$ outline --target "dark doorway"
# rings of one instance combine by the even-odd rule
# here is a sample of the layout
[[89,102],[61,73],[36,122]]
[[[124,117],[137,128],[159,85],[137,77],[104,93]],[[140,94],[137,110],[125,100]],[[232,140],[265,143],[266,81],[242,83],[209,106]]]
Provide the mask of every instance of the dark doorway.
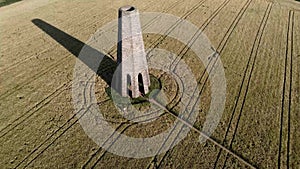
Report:
[[127,75],[127,95],[130,97],[132,97],[132,89],[131,80],[131,76],[129,75]]
[[142,94],[146,94],[145,93],[144,87],[142,74],[140,73],[138,76],[138,80],[139,90]]

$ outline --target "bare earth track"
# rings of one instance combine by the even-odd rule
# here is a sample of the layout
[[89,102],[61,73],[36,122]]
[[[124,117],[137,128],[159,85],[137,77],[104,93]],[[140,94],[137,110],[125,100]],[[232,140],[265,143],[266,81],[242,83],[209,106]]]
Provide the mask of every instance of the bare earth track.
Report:
[[[0,8],[0,161],[0,168],[300,168],[300,162],[300,41],[300,2],[286,0],[177,0],[161,1],[153,0],[147,1],[135,0],[119,1],[51,0],[25,0]],[[178,55],[168,66],[175,71],[180,60],[184,61],[190,68],[196,78],[200,92],[194,92],[194,98],[201,100],[200,105],[194,105],[191,100],[187,101],[188,106],[198,106],[200,111],[194,126],[185,124],[182,130],[188,127],[192,129],[186,138],[173,148],[166,152],[149,158],[137,159],[117,156],[95,144],[84,132],[78,121],[78,114],[83,115],[87,112],[74,112],[72,97],[73,70],[76,60],[83,45],[100,27],[117,18],[117,8],[127,4],[135,5],[141,12],[155,12],[168,13],[189,21],[197,26],[198,30],[189,41],[190,46],[203,33],[208,37],[223,63],[227,84],[226,103],[224,112],[218,127],[206,143],[200,144],[198,138],[204,123],[210,104],[210,82],[207,75],[216,64],[216,59],[212,59],[206,68],[196,57],[194,52],[184,44],[167,36],[182,23],[177,22],[161,35],[144,34],[145,48],[163,48]],[[150,123],[152,131],[141,125],[127,121],[117,115],[117,111],[107,92],[108,86],[102,78],[98,76],[96,86],[97,104],[111,125],[121,133],[138,137],[159,132],[170,125],[179,109],[180,92],[178,94],[177,86],[167,74],[150,70],[160,81],[166,93],[172,99],[161,119]],[[109,59],[116,60],[116,46],[108,51],[104,51]],[[141,29],[146,30],[158,21],[154,19]],[[108,65],[100,72],[113,70],[113,65]],[[174,138],[168,138],[160,146],[168,142],[174,142]],[[53,31],[43,31],[43,26]]]

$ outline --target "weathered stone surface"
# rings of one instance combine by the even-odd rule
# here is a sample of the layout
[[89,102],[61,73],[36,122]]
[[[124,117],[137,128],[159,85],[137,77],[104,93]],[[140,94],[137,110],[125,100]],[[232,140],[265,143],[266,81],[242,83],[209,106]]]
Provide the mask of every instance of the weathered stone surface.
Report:
[[146,56],[140,23],[139,15],[138,11],[135,7],[131,6],[124,6],[119,9],[119,19],[118,42],[118,53],[117,60],[120,67],[120,75],[118,78],[118,82],[120,93],[123,97],[130,96],[134,98],[139,97],[141,93],[148,93],[149,89],[150,81]]

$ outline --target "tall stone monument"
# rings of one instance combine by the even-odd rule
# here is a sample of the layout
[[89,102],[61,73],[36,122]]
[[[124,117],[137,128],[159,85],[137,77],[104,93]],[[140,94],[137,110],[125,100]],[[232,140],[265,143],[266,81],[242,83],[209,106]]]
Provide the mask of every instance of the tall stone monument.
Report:
[[133,98],[136,98],[143,94],[145,94],[149,92],[150,79],[149,76],[148,68],[141,29],[139,15],[138,11],[135,7],[131,6],[124,6],[119,9],[118,30],[118,44],[117,61],[120,68],[120,76],[118,80],[120,93],[124,97],[129,96]]

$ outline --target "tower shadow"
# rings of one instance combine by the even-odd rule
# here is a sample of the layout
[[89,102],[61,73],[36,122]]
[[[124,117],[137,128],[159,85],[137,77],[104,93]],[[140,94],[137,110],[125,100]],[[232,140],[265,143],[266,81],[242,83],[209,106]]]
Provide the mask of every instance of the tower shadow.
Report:
[[[78,58],[90,68],[93,70],[97,70],[95,73],[99,76],[111,87],[112,78],[115,71],[117,67],[117,62],[116,62],[112,59],[94,48],[88,45],[83,42],[59,29],[40,19],[33,19],[32,22],[34,24],[46,33],[76,57]],[[95,64],[93,62],[89,62],[89,59],[83,59],[79,57],[81,51],[83,47],[92,54],[96,57],[103,57],[98,69],[94,68]]]

